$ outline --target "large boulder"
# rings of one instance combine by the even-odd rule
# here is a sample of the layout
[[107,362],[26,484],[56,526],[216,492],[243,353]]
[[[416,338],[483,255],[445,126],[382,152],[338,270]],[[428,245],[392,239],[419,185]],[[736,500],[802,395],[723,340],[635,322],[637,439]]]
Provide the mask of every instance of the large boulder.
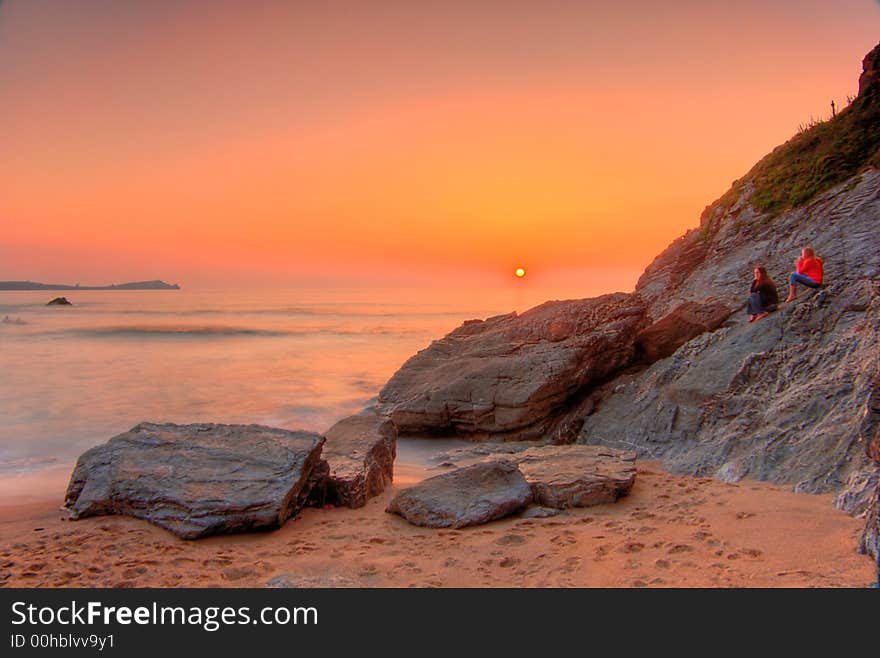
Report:
[[619,293],[592,299],[547,302],[520,315],[514,313],[481,321],[471,320],[409,359],[386,384],[379,396],[379,410],[391,418],[400,433],[426,435],[467,435],[472,438],[537,439],[546,434],[550,415],[577,393],[594,382],[603,380],[633,360],[635,334],[647,324],[643,305],[631,295]]
[[330,472],[327,483],[325,503],[354,508],[362,507],[368,499],[379,494],[392,482],[397,433],[392,423],[386,418],[380,416],[371,408],[360,414],[348,417],[338,422],[325,433],[326,442],[322,454],[329,464]]
[[716,330],[730,316],[731,310],[724,304],[714,300],[702,302],[688,301],[681,304],[659,320],[641,331],[636,338],[636,344],[644,360],[649,363],[671,356],[682,345],[701,334]]
[[312,487],[320,486],[327,473],[327,464],[321,460],[322,437],[316,433],[290,431],[256,425],[193,424],[189,425],[143,423],[86,452],[79,458],[68,487],[64,505],[73,519],[104,514],[122,514],[145,519],[185,539],[194,539],[214,534],[276,528],[301,509]]
[[514,463],[505,461],[489,461],[475,464],[427,479],[412,487],[399,492],[390,503],[386,511],[398,514],[414,525],[441,528],[457,528],[486,523],[517,512],[532,502],[532,489]]
[[543,446],[530,448],[516,456],[516,463],[531,487],[535,503],[542,506],[559,509],[582,507],[614,502],[631,491],[636,476],[635,453],[600,446],[566,445],[562,446]]
[[73,305],[66,297],[56,297],[49,301],[46,305]]

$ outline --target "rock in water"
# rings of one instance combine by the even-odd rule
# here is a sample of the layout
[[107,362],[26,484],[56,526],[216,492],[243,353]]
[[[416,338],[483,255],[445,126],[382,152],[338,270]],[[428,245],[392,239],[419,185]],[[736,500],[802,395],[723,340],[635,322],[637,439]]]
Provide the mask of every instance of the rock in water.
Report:
[[564,446],[543,446],[531,448],[515,456],[518,466],[532,489],[535,503],[545,507],[564,509],[571,507],[582,507],[614,502],[631,491],[636,476],[635,453],[597,446],[568,445]]
[[731,310],[725,305],[712,299],[701,303],[692,301],[682,303],[668,314],[639,333],[636,339],[636,343],[645,361],[652,363],[660,359],[670,356],[680,347],[692,339],[704,333],[717,329],[730,316]]
[[325,502],[340,506],[355,508],[362,507],[368,499],[380,493],[392,482],[394,461],[396,454],[396,431],[393,424],[387,419],[379,416],[371,409],[357,415],[351,416],[338,422],[325,433],[326,442],[323,449],[323,457],[328,461],[330,469]]
[[312,486],[320,485],[321,474],[326,475],[326,463],[321,459],[322,437],[311,432],[296,432],[256,425],[193,424],[189,425],[143,423],[86,452],[79,458],[66,492],[65,505],[73,519],[104,514],[122,514],[145,519],[185,539],[194,539],[213,534],[276,528],[300,510]]
[[485,523],[517,512],[532,501],[532,489],[514,463],[503,461],[490,461],[476,464],[430,478],[397,494],[385,511],[398,514],[414,525],[442,528],[457,528]]
[[56,297],[49,301],[46,305],[73,305],[66,297]]
[[544,436],[547,418],[578,391],[594,382],[602,380],[631,362],[635,353],[635,334],[648,323],[643,304],[628,294],[610,294],[595,299],[547,302],[520,315],[514,313],[481,321],[469,321],[408,360],[379,393],[379,410],[390,417],[400,433],[469,435],[476,438],[534,439]]

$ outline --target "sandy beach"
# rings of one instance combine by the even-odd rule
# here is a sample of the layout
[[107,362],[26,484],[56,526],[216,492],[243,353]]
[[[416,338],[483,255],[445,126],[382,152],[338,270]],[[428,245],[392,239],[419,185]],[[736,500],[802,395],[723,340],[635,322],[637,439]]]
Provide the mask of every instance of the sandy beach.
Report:
[[399,467],[392,487],[360,509],[307,509],[277,531],[185,542],[144,521],[123,517],[98,517],[72,522],[63,519],[56,500],[32,500],[0,506],[0,587],[257,587],[266,586],[343,587],[863,587],[875,581],[873,560],[856,552],[856,538],[863,524],[831,506],[831,496],[796,494],[777,486],[746,480],[733,484],[666,473],[657,462],[639,461],[637,481],[630,495],[617,503],[565,511],[556,517],[528,519],[515,516],[486,525],[458,530],[438,530],[415,527],[384,509],[396,491],[426,476],[422,468]]

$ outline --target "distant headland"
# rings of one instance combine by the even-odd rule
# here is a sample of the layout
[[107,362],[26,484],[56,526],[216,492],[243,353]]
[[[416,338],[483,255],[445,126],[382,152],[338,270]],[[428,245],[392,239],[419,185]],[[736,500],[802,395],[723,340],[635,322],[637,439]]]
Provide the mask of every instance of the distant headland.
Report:
[[180,286],[176,284],[169,284],[159,280],[152,280],[100,286],[89,286],[58,284],[47,284],[29,281],[0,281],[0,290],[4,291],[19,290],[113,290],[179,290]]

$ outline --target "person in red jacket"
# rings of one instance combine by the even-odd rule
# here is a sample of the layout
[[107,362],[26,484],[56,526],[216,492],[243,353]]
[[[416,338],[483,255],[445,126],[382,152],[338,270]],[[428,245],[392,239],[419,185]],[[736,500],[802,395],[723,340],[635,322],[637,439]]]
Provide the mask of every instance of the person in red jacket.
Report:
[[819,288],[823,282],[823,261],[815,253],[812,248],[804,248],[800,257],[796,262],[796,271],[790,275],[789,295],[785,301],[790,302],[797,298],[796,285],[799,284],[812,288]]

